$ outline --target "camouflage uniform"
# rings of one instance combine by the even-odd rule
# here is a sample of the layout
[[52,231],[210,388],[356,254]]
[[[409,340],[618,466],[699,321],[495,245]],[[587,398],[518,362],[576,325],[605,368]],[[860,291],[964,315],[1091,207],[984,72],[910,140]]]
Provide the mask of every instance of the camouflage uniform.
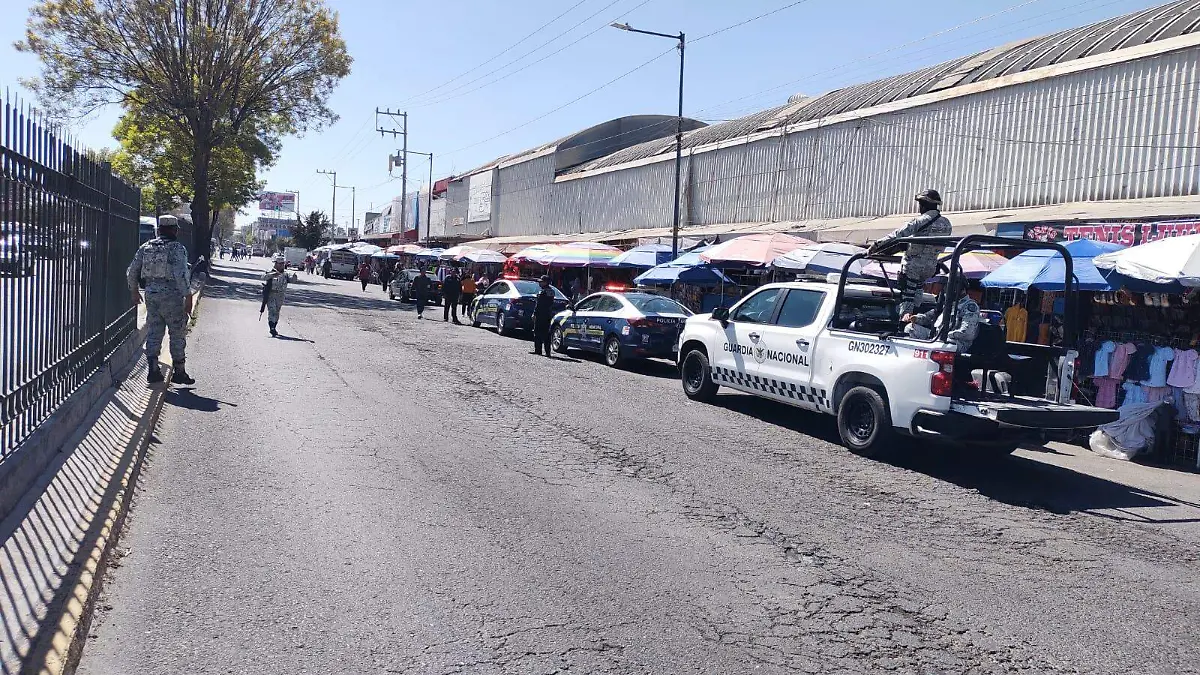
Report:
[[267,302],[268,322],[273,328],[278,322],[288,284],[293,279],[286,271],[282,272],[271,270],[264,274],[264,282],[271,280],[271,287]]
[[[915,310],[915,298],[921,291],[926,281],[936,273],[937,257],[943,250],[942,246],[909,245],[902,258],[899,285],[902,296],[901,302],[898,308],[900,317]],[[895,230],[875,243],[872,248],[881,248],[898,238],[924,236],[949,236],[952,232],[951,222],[936,209],[933,209],[922,214],[902,227]]]
[[185,334],[188,317],[184,310],[185,299],[190,293],[190,284],[187,264],[188,254],[185,245],[172,238],[158,237],[140,246],[127,270],[127,283],[132,292],[137,292],[140,279],[145,283],[145,301],[147,312],[147,333],[145,350],[150,369],[155,370],[165,331],[170,330],[169,349],[172,360],[178,368],[185,360],[186,339]]
[[[948,341],[957,345],[957,353],[967,353],[978,335],[979,325],[983,322],[978,304],[968,296],[964,295],[957,301],[954,313],[958,321],[957,327],[948,333]],[[941,306],[921,314],[913,316],[912,323],[906,327],[906,333],[918,339],[931,339],[938,330],[941,318]]]

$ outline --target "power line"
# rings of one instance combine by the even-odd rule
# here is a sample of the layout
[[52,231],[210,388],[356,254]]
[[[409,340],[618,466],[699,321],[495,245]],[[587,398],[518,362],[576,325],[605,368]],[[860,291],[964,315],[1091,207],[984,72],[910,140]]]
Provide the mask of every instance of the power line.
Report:
[[590,96],[658,60],[675,50],[674,46],[652,58],[593,89],[561,105],[525,122],[485,139],[446,153],[441,153],[443,157],[467,150],[491,141],[532,124]]
[[444,87],[466,76],[502,56],[523,43],[588,1],[589,0],[580,0],[569,8],[500,52],[471,68],[439,85],[420,93],[416,94],[401,102],[401,106],[405,103],[412,101]]
[[739,22],[697,37],[692,40],[693,44],[700,41],[753,22],[778,13],[807,2],[811,0],[797,0],[786,5]]
[[[486,73],[433,97],[433,100],[415,101],[411,107],[437,104],[457,97],[457,93],[474,84],[519,62],[562,38],[607,10],[624,0],[613,0],[611,2],[559,34],[525,53]],[[557,54],[602,30],[608,23],[571,42],[549,55]],[[617,17],[619,19],[646,4],[652,0],[644,0],[637,7]],[[534,64],[528,64],[515,72],[525,69]],[[533,63],[538,63],[545,60],[547,56]]]

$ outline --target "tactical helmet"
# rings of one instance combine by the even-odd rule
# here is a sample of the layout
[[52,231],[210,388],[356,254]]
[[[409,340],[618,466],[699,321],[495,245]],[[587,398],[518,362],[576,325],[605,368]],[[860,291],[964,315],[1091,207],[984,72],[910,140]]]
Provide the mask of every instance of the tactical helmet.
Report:
[[915,199],[920,202],[925,202],[939,207],[942,203],[942,199],[939,192],[933,189],[927,189],[915,195]]
[[278,252],[273,258],[273,263],[286,263],[286,259],[284,255]]
[[179,227],[179,222],[177,217],[170,215],[163,215],[158,217],[157,226],[158,230],[170,229],[178,231]]

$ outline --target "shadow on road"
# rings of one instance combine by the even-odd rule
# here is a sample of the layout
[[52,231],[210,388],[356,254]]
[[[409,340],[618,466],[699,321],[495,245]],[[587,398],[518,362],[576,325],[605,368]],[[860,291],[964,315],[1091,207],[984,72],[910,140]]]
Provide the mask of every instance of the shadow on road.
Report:
[[[1156,518],[1151,515],[1126,512],[1121,510],[1155,507],[1180,507],[1200,509],[1200,505],[1021,456],[990,457],[971,454],[962,448],[898,439],[896,448],[879,461],[972,490],[1001,503],[1059,514],[1082,512],[1113,519],[1154,524],[1190,523],[1200,522],[1200,517],[1182,518]],[[799,410],[785,404],[736,393],[719,395],[715,405],[840,446],[840,439],[834,417]],[[1119,513],[1096,513],[1110,509]]]
[[[413,311],[412,306],[406,306],[383,297],[365,295],[358,297],[320,289],[330,283],[322,280],[312,287],[303,281],[294,282],[287,290],[284,308],[293,307],[308,307],[363,311],[398,311],[409,312]],[[210,278],[205,290],[205,296],[212,299],[241,300],[260,303],[262,289],[259,277],[255,276],[247,277],[255,283],[242,281],[234,275],[226,275],[222,269],[220,276],[214,276]]]
[[165,402],[171,406],[205,412],[219,412],[220,406],[237,407],[237,404],[226,402],[220,400],[199,395],[191,388],[173,389],[165,395]]
[[314,343],[314,340],[304,338],[300,337],[295,337],[282,334],[274,335],[274,339],[287,342],[293,342]]

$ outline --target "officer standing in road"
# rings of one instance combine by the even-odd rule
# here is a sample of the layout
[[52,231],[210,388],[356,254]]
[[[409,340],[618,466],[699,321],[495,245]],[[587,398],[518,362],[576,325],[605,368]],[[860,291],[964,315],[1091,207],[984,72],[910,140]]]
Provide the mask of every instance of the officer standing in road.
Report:
[[281,309],[289,282],[296,280],[296,275],[289,275],[286,270],[286,259],[281,253],[273,258],[274,265],[273,269],[265,273],[263,278],[264,282],[270,284],[267,300],[268,322],[271,337],[278,337],[277,326]]
[[[900,316],[912,313],[916,307],[915,299],[921,291],[926,281],[936,273],[937,257],[943,250],[943,246],[909,245],[903,255],[898,283],[901,294],[901,301],[898,310]],[[920,215],[905,225],[873,243],[869,252],[874,253],[896,240],[904,237],[949,236],[952,232],[951,222],[940,212],[942,200],[937,190],[929,189],[915,195]]]
[[417,319],[422,319],[425,306],[428,300],[432,285],[431,281],[428,277],[424,269],[420,269],[418,275],[411,283],[410,291],[416,305]]
[[173,364],[172,383],[190,385],[196,383],[185,370],[186,325],[192,310],[193,302],[187,265],[188,255],[186,247],[178,239],[178,220],[172,216],[161,216],[158,225],[158,237],[143,244],[138,248],[127,270],[127,282],[135,305],[144,301],[138,285],[144,285],[147,314],[147,332],[145,350],[148,363],[148,383],[158,383],[165,379],[157,362],[164,335],[169,330],[169,349]]
[[547,358],[551,356],[550,337],[550,326],[554,313],[554,292],[550,286],[550,280],[548,276],[542,276],[539,280],[540,290],[536,298],[534,313],[534,348],[531,354],[540,354],[544,345],[544,353]]
[[461,324],[458,318],[458,304],[462,290],[461,279],[456,269],[451,268],[448,272],[443,281],[442,289],[443,299],[444,321],[449,321],[452,315],[454,324]]

